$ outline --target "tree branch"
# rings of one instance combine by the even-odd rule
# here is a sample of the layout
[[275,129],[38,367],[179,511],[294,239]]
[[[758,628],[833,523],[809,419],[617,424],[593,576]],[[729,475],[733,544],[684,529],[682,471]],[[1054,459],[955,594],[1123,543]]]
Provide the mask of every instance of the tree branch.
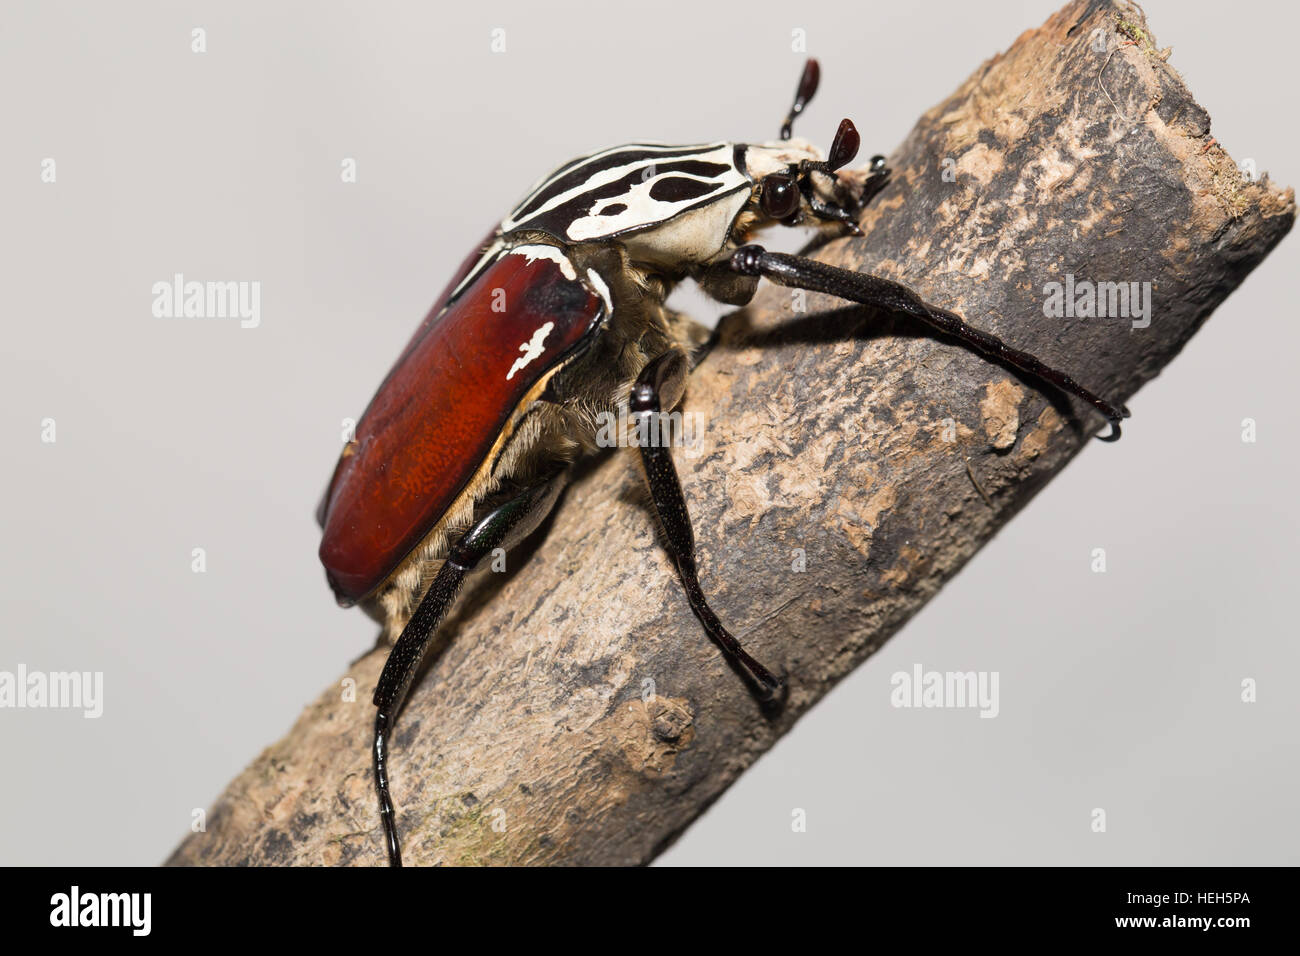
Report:
[[[547,527],[513,558],[508,574],[484,574],[469,588],[398,723],[391,770],[408,863],[635,864],[651,860],[834,684],[875,651],[1079,450],[1101,419],[900,318],[877,315],[822,297],[771,287],[748,310],[725,321],[720,343],[693,376],[683,409],[706,423],[696,453],[676,453],[698,536],[702,581],[720,616],[760,659],[787,672],[792,690],[785,712],[767,721],[693,617],[654,535],[631,449],[584,468]],[[1155,46],[1141,12],[1125,4],[1075,2],[979,68],[950,98],[926,114],[890,160],[896,176],[863,220],[865,239],[831,242],[817,257],[892,278],[1066,371],[1107,398],[1123,401],[1168,363],[1209,314],[1291,228],[1294,192],[1247,180],[1210,134],[1208,117]],[[371,776],[372,691],[387,651],[374,651],[351,667],[356,700],[332,686],[228,787],[211,812],[206,831],[188,836],[171,864],[383,864],[384,852]],[[1086,297],[1086,281],[1150,283],[1150,319],[1045,317],[1052,282],[1068,283]]]

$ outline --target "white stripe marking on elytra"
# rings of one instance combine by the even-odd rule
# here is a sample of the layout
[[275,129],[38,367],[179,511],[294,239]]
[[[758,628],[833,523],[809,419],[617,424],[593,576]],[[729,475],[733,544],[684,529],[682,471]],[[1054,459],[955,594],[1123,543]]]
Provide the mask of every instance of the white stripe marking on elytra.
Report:
[[576,280],[577,276],[573,265],[560,249],[554,246],[537,244],[538,245],[523,245],[515,247],[510,250],[510,254],[518,254],[526,256],[529,264],[538,259],[545,259],[557,263],[565,277],[570,280]]
[[612,303],[610,293],[608,287],[601,276],[594,269],[588,268],[587,273],[588,278],[604,302],[607,310],[612,310]]
[[520,371],[541,355],[544,350],[544,342],[554,327],[554,323],[549,321],[537,329],[529,341],[520,345],[519,350],[525,354],[517,359],[507,374],[506,379],[510,380],[516,372]]

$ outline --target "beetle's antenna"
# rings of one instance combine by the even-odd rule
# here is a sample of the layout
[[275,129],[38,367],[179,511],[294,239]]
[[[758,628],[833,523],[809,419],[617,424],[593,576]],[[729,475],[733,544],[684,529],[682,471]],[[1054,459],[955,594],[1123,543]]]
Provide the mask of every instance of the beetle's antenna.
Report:
[[860,144],[860,136],[851,120],[845,118],[840,123],[827,156],[826,166],[832,172],[841,168],[849,163],[856,157]]
[[834,137],[826,159],[821,161],[803,160],[799,166],[801,172],[817,171],[830,175],[849,163],[856,157],[860,144],[860,135],[850,119],[845,118],[841,122]]
[[809,58],[806,63],[797,88],[795,98],[782,126],[780,132],[780,139],[784,141],[791,138],[793,123],[795,119],[804,109],[816,92],[819,84],[820,75],[819,62],[814,58]]

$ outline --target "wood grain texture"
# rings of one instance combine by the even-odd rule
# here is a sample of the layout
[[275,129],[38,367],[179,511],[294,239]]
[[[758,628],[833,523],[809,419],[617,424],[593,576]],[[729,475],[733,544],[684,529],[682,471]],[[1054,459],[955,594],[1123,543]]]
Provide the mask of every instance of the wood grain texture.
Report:
[[[620,450],[583,469],[552,518],[501,574],[483,574],[467,591],[398,724],[391,773],[408,864],[637,864],[651,860],[834,684],[873,653],[1076,453],[1102,422],[1063,400],[906,321],[809,295],[804,313],[790,290],[768,287],[748,310],[725,320],[720,343],[692,377],[683,408],[705,424],[697,448],[676,457],[697,530],[702,580],[716,610],[759,659],[788,673],[792,693],[784,713],[767,721],[695,621],[657,541],[631,450]],[[1208,315],[1291,228],[1294,192],[1246,180],[1210,134],[1210,122],[1156,46],[1139,10],[1126,4],[1078,1],[980,67],[951,97],[925,114],[890,160],[896,177],[863,219],[865,238],[832,242],[817,257],[904,281],[932,301],[1063,368],[1109,399],[1125,400],[1169,362]],[[385,656],[376,650],[350,668],[357,699],[332,685],[228,787],[212,808],[205,831],[187,837],[171,864],[383,864],[384,854],[371,776],[372,691]],[[1145,329],[1124,318],[1048,318],[1045,285],[1075,279],[1152,283],[1152,318]],[[793,571],[795,548],[806,554],[806,571]]]

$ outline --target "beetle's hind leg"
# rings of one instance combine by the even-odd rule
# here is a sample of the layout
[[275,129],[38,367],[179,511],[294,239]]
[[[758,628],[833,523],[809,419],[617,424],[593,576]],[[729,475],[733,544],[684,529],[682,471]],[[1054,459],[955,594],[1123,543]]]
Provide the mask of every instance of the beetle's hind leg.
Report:
[[1111,425],[1110,433],[1099,438],[1104,441],[1116,441],[1121,435],[1120,422],[1130,414],[1126,407],[1108,402],[1083,387],[1067,374],[1049,366],[1031,354],[1011,347],[995,336],[968,325],[960,315],[925,303],[916,293],[901,284],[865,273],[842,269],[799,256],[768,252],[759,245],[747,245],[737,250],[730,259],[731,268],[743,276],[762,276],[782,285],[830,294],[850,301],[911,315],[956,338],[985,355],[1004,362],[1014,368],[1086,401],[1107,418]]
[[661,394],[677,395],[686,371],[684,354],[674,349],[652,360],[643,370],[631,392],[629,409],[637,425],[638,444],[648,486],[665,535],[665,543],[677,569],[691,607],[709,635],[741,673],[758,699],[767,707],[779,707],[785,697],[786,683],[749,655],[738,641],[722,624],[708,604],[698,581],[693,532],[686,504],[671,454],[671,440],[665,438],[667,429],[645,419],[657,417],[662,410]]
[[566,473],[561,471],[524,489],[495,507],[469,529],[451,548],[449,554],[390,653],[376,685],[373,701],[377,709],[373,753],[376,788],[390,865],[401,866],[401,854],[387,772],[389,733],[411,683],[440,623],[455,602],[465,578],[498,548],[509,549],[531,534],[549,513],[565,483]]

